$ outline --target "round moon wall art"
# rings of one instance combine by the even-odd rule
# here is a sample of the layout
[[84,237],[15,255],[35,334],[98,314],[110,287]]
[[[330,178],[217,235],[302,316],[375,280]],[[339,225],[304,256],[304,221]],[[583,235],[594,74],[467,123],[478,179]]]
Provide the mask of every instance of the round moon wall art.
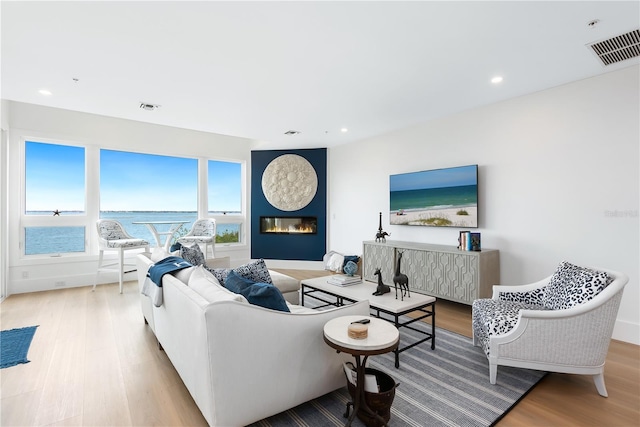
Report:
[[312,165],[304,158],[298,155],[292,154],[286,154],[278,157],[271,161],[265,169],[262,176],[262,190],[268,202],[273,206],[284,211],[293,211],[301,209],[309,204],[315,196],[318,184],[317,175]]

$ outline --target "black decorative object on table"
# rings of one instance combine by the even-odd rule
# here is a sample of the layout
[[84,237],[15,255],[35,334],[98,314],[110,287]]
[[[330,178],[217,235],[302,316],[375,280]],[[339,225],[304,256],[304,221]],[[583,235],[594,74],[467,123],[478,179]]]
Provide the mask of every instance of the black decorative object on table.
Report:
[[396,296],[396,300],[398,293],[398,286],[400,286],[400,292],[402,302],[404,296],[410,297],[409,289],[408,284],[408,279],[407,275],[401,273],[400,270],[401,265],[402,251],[398,251],[398,257],[397,261],[395,274],[393,280],[395,286]]
[[373,274],[378,276],[378,285],[376,291],[371,295],[377,296],[385,294],[390,292],[390,287],[382,282],[382,279],[381,272],[380,268],[377,268]]
[[375,241],[378,242],[386,242],[386,236],[389,236],[390,234],[382,230],[382,212],[380,212],[379,215],[379,226]]

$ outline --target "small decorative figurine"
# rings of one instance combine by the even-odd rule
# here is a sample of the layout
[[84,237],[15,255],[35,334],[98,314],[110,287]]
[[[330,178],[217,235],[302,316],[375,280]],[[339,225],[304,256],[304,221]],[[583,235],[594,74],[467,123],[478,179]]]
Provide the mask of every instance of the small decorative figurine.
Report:
[[389,236],[390,234],[382,230],[382,212],[380,212],[379,215],[379,226],[375,241],[378,242],[386,242],[386,236]]
[[373,274],[378,276],[378,285],[376,291],[371,295],[377,296],[385,294],[390,292],[390,287],[382,282],[381,272],[380,268],[377,268]]
[[408,283],[408,277],[400,272],[402,253],[402,251],[398,251],[398,257],[397,261],[395,274],[393,280],[395,286],[396,296],[396,300],[398,293],[398,286],[400,286],[401,301],[405,295],[410,298]]
[[358,269],[357,264],[352,261],[348,261],[344,266],[343,268],[343,272],[348,276],[354,276]]

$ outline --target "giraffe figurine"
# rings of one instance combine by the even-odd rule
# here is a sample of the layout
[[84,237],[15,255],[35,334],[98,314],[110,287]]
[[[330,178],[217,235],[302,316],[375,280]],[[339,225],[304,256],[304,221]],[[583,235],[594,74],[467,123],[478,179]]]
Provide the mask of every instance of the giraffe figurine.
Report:
[[398,255],[395,274],[393,280],[395,286],[396,294],[396,300],[398,293],[398,285],[400,288],[401,301],[403,301],[404,296],[410,297],[409,289],[408,284],[408,277],[400,272],[402,255],[402,251],[398,251]]

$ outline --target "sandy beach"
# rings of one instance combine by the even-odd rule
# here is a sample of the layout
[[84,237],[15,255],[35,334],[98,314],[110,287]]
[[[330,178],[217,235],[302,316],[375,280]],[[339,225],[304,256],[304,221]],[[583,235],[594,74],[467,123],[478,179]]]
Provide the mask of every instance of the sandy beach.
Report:
[[[406,211],[400,216],[395,213],[391,213],[390,218],[390,224],[395,225],[421,225],[444,226],[443,220],[449,220],[448,226],[463,227],[477,227],[477,207],[461,207],[438,209],[430,209]],[[469,215],[458,215],[457,211],[466,211]]]

